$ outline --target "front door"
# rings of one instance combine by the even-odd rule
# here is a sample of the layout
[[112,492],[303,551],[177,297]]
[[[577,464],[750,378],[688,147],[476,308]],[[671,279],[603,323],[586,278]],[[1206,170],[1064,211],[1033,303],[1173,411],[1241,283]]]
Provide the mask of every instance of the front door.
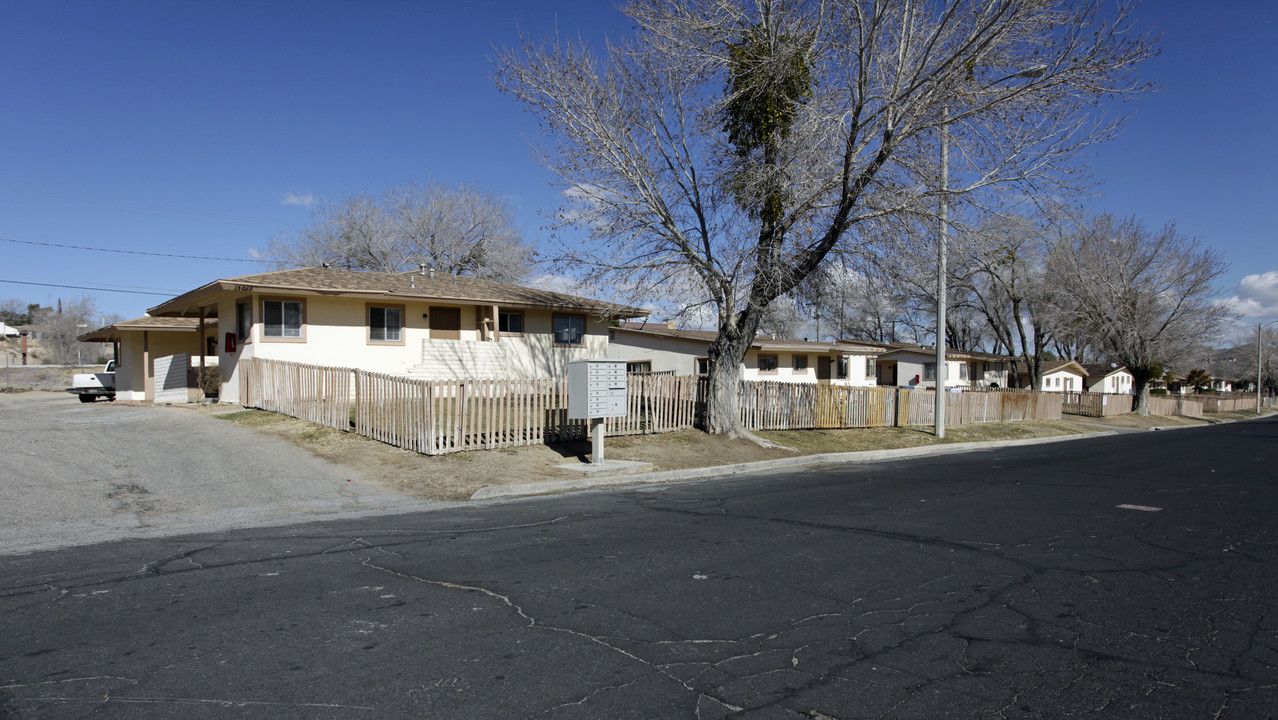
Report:
[[460,318],[461,312],[460,308],[430,306],[429,311],[429,326],[431,339],[460,340]]
[[816,378],[819,383],[829,383],[831,379],[832,361],[831,357],[817,357]]

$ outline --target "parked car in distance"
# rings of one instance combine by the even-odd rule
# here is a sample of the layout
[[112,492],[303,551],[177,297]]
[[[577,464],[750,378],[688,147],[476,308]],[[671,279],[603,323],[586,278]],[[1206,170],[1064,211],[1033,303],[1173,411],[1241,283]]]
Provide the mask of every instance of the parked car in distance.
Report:
[[98,397],[105,397],[109,400],[114,400],[116,387],[115,378],[116,359],[108,361],[103,371],[98,373],[73,374],[72,388],[67,388],[67,392],[78,395],[81,403],[95,402]]

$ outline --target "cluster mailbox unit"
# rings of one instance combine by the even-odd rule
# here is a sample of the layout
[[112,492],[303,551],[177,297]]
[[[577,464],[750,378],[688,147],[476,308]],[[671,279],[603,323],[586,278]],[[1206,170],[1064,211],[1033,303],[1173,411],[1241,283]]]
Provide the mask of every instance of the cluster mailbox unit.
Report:
[[592,441],[592,465],[604,462],[603,438],[604,432],[603,419],[610,417],[624,417],[627,413],[627,387],[626,364],[624,360],[589,359],[569,362],[567,368],[568,390],[568,418],[573,419],[586,419],[590,421]]

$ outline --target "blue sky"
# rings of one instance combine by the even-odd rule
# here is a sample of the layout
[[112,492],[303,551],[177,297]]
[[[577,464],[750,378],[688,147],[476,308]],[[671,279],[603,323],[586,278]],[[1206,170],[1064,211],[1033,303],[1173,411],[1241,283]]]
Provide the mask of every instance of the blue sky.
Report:
[[[297,231],[311,216],[305,199],[373,192],[412,181],[467,182],[487,187],[511,200],[527,238],[542,239],[540,211],[552,211],[559,197],[547,173],[532,161],[525,136],[536,131],[531,119],[491,82],[493,45],[514,43],[520,31],[539,38],[555,30],[597,40],[629,32],[629,22],[603,0],[420,2],[62,1],[0,2],[0,239],[0,297],[51,305],[59,299],[91,294],[103,312],[134,318],[161,300],[216,279],[260,271],[259,264],[78,250],[35,243],[247,260],[275,234]],[[1278,203],[1273,202],[1278,142],[1271,127],[1278,104],[1278,53],[1270,35],[1278,22],[1278,2],[1150,0],[1136,11],[1140,29],[1163,33],[1162,53],[1141,72],[1163,88],[1122,107],[1134,115],[1122,137],[1098,149],[1091,165],[1104,193],[1086,204],[1096,211],[1135,216],[1155,227],[1169,221],[1223,253],[1231,269],[1220,285],[1221,298],[1238,297],[1250,323],[1278,318]]]

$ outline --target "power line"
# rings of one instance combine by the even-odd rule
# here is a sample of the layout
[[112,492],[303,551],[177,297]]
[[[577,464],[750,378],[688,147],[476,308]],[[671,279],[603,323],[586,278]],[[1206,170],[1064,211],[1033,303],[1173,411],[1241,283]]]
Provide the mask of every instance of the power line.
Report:
[[175,258],[219,261],[261,263],[261,260],[238,258],[212,257],[127,250],[81,246],[4,238],[0,238],[0,241],[21,244],[69,249],[128,254]]
[[[182,293],[186,289],[156,287],[152,286],[140,286],[128,284],[121,284],[101,283],[95,282],[94,286],[105,288],[121,288],[135,290],[149,290],[158,291],[175,295]],[[20,282],[49,283],[57,283],[62,280],[61,278],[55,279],[32,277],[27,277],[21,278],[8,278],[7,281]]]
[[137,290],[127,290],[85,286],[62,284],[21,281],[5,279],[0,279],[0,283],[4,283],[63,288],[95,291],[96,292],[110,292],[132,294],[155,295],[166,297],[173,297],[172,293],[153,292]]

